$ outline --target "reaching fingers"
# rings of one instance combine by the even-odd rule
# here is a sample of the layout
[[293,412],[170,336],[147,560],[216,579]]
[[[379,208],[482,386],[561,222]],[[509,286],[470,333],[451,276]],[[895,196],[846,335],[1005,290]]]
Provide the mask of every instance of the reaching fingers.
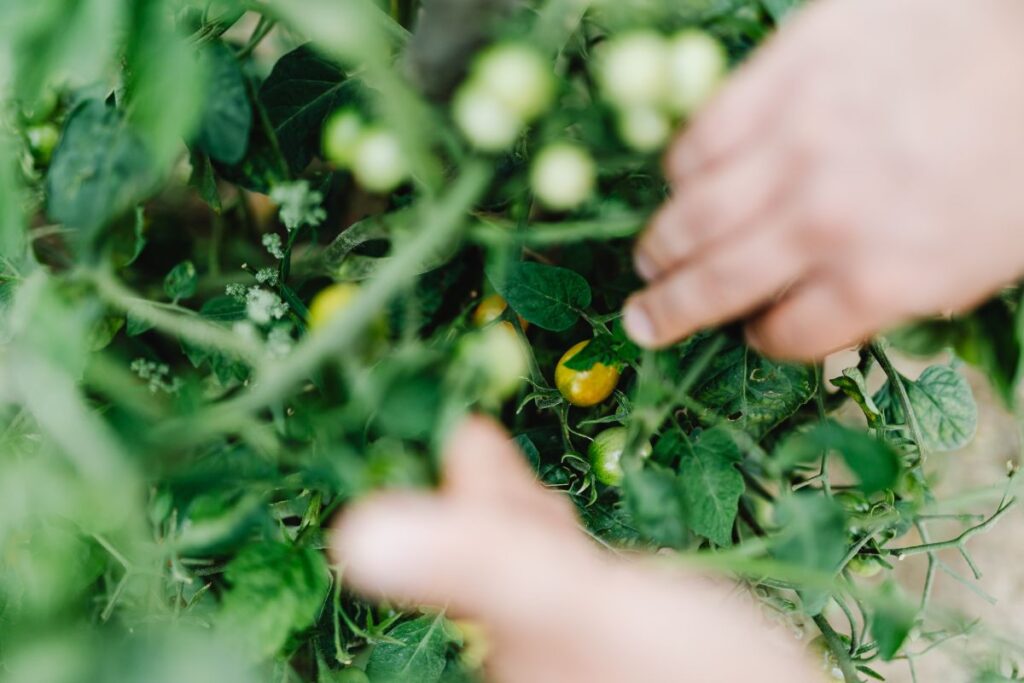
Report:
[[693,261],[684,265],[631,298],[626,304],[623,321],[627,331],[634,341],[645,347],[662,347],[679,340],[700,329],[748,314],[766,304],[803,275],[807,265],[806,251],[793,242],[792,217],[787,211],[773,220],[773,224],[744,237],[716,247]]
[[796,288],[783,299],[757,318],[747,324],[747,341],[761,352],[773,357],[801,361],[817,361],[830,353],[861,342],[886,325],[896,321],[900,316],[889,314],[888,309],[881,307],[873,308],[851,304],[851,296],[846,284],[839,279],[823,276],[814,279]]
[[759,143],[752,149],[693,179],[677,196],[660,210],[638,242],[635,253],[637,272],[648,281],[659,278],[685,260],[749,227],[769,212],[773,202],[778,201],[796,177],[795,169],[787,168],[787,159],[781,139],[773,138],[771,142]]

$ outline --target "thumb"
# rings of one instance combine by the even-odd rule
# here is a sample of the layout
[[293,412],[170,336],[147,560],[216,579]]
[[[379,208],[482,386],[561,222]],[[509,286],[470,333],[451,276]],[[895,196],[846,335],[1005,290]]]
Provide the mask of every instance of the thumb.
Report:
[[497,423],[485,417],[471,417],[463,422],[451,435],[446,444],[444,459],[444,491],[448,497],[492,507],[503,507],[507,510],[542,518],[565,527],[575,525],[575,516],[570,502],[561,494],[544,488],[528,464],[524,455],[510,439],[508,433]]

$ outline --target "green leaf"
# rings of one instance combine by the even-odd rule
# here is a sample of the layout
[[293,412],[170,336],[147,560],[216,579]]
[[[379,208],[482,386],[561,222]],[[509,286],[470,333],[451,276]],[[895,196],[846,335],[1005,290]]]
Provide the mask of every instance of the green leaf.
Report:
[[222,633],[236,640],[243,651],[256,661],[271,657],[283,647],[290,635],[309,627],[314,623],[327,595],[330,584],[328,567],[322,554],[309,548],[296,548],[285,543],[267,542],[247,546],[226,566],[225,577],[229,586],[223,597],[221,609],[215,620]]
[[344,72],[334,63],[322,57],[310,45],[303,45],[281,57],[259,90],[259,98],[275,131],[281,150],[293,174],[299,174],[320,150],[321,131],[328,116],[337,109],[353,100],[357,93],[357,82],[347,80]]
[[165,277],[163,285],[166,295],[174,302],[191,297],[195,294],[198,283],[198,276],[194,264],[190,261],[183,261],[175,266]]
[[803,0],[762,0],[762,3],[767,11],[776,22],[782,21],[789,14],[802,4]]
[[[846,524],[842,508],[837,502],[818,493],[801,493],[780,500],[774,514],[778,531],[773,540],[773,555],[779,560],[815,572],[830,574],[836,572],[846,553]],[[827,592],[816,588],[800,592],[808,615],[814,616],[821,611],[827,598]]]
[[126,315],[126,334],[130,337],[138,336],[150,330],[155,326],[147,319],[140,318],[129,311]]
[[885,661],[891,661],[897,654],[913,628],[917,617],[917,609],[906,597],[896,583],[890,581],[885,583],[873,602],[874,609],[871,630],[877,644],[880,657]]
[[213,166],[208,155],[196,149],[190,149],[190,159],[192,170],[188,184],[195,189],[200,197],[215,213],[220,214],[222,210],[222,204],[217,185],[217,181]]
[[622,489],[624,500],[634,527],[643,535],[659,545],[680,548],[685,544],[687,531],[685,502],[680,479],[676,472],[655,463],[649,463],[642,467],[638,464],[624,466],[625,476]]
[[541,460],[540,454],[536,446],[528,435],[524,434],[519,434],[513,440],[517,449],[521,452],[533,471],[539,471]]
[[[934,451],[950,451],[963,447],[973,438],[977,425],[977,407],[970,386],[963,376],[948,366],[931,366],[924,371],[915,382],[902,377],[912,407],[920,425],[925,448]],[[887,382],[873,398],[890,424],[906,424],[904,412],[891,383]]]
[[745,488],[743,478],[735,466],[741,456],[733,440],[722,429],[713,429],[701,433],[695,442],[688,442],[689,452],[682,457],[679,468],[679,473],[688,523],[693,531],[721,546],[729,546],[732,542],[732,529],[738,510],[738,502]]
[[446,652],[455,635],[445,622],[445,618],[441,614],[423,616],[397,625],[387,633],[388,639],[375,647],[366,666],[366,673],[374,683],[438,683],[446,665]]
[[954,347],[958,356],[967,362],[982,370],[1006,406],[1012,409],[1016,403],[1016,392],[1021,376],[1024,348],[1017,322],[1021,309],[1018,302],[1016,312],[1012,310],[1009,303],[1001,299],[994,299],[981,307],[965,319],[962,325],[964,332],[957,340]]
[[243,73],[230,48],[219,42],[212,45],[206,52],[209,71],[207,82],[206,103],[195,139],[196,146],[214,159],[227,164],[235,164],[241,161],[247,149],[252,122],[253,114]]
[[[706,409],[698,415],[703,422],[712,423],[716,417],[725,417],[755,440],[759,440],[808,401],[816,391],[817,381],[813,368],[801,365],[772,361],[761,356],[734,338],[712,360],[690,394]],[[706,341],[690,347],[683,360],[699,357]]]
[[899,456],[888,444],[863,432],[852,430],[833,421],[827,421],[816,426],[808,432],[795,434],[780,446],[776,454],[776,463],[785,470],[789,465],[816,459],[824,452],[833,451],[841,454],[850,470],[857,476],[862,492],[869,494],[891,488],[897,481],[900,471]]
[[830,380],[831,383],[858,404],[865,416],[870,427],[877,428],[883,425],[883,418],[880,410],[874,401],[867,387],[866,381],[861,371],[857,368],[848,368],[842,371],[842,376]]
[[47,210],[53,220],[91,233],[125,212],[150,192],[155,178],[146,148],[139,137],[126,123],[118,111],[97,100],[87,100],[73,111],[67,121],[46,179]]
[[576,322],[581,311],[591,303],[591,291],[588,283],[583,277],[571,270],[532,262],[515,262],[508,266],[503,279],[492,277],[492,283],[514,311],[529,322],[541,328],[553,331],[565,331]]

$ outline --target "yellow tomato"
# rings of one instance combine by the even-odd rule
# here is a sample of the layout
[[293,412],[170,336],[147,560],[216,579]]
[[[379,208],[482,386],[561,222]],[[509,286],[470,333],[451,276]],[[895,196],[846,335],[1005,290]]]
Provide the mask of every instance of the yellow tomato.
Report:
[[608,398],[614,390],[620,377],[619,369],[600,363],[595,363],[589,370],[579,371],[566,367],[566,363],[589,344],[589,340],[578,343],[570,348],[561,358],[555,371],[555,383],[562,396],[573,405],[584,407],[594,406]]
[[[309,308],[309,330],[314,331],[326,327],[331,319],[350,305],[360,292],[360,287],[353,283],[336,283],[320,291],[311,302]],[[372,334],[378,338],[386,337],[388,332],[387,321],[382,317],[378,317],[372,324],[370,328]]]
[[[507,307],[507,302],[498,294],[493,294],[486,297],[479,303],[472,316],[472,322],[477,327],[482,327],[492,322],[497,319],[503,314]],[[524,332],[528,327],[528,322],[519,315],[519,322]],[[507,321],[504,323],[512,327]]]

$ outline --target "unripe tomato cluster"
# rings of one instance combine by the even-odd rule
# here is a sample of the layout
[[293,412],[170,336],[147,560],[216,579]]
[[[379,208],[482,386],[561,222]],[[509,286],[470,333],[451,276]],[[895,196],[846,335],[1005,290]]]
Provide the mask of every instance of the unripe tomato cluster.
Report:
[[724,48],[714,37],[702,31],[689,29],[668,38],[653,31],[636,31],[611,38],[600,50],[597,78],[604,98],[616,112],[619,134],[624,143],[638,151],[649,152],[661,148],[668,139],[676,119],[689,116],[710,98],[726,73],[728,61]]
[[343,109],[334,113],[326,123],[323,133],[323,148],[326,158],[339,167],[350,170],[358,183],[367,190],[382,194],[390,192],[408,179],[409,171],[404,152],[396,135],[383,127],[365,122],[360,114],[352,109]]

